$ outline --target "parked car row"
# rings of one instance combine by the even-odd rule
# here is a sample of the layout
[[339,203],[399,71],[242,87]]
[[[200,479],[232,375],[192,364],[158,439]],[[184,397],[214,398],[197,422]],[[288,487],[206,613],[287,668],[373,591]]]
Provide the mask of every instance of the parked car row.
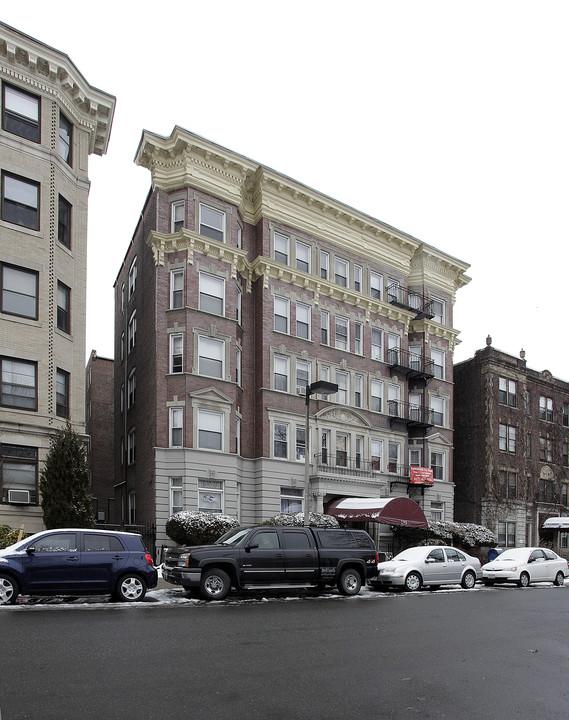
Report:
[[[518,548],[506,550],[483,566],[477,558],[451,546],[421,546],[408,548],[389,561],[379,562],[371,538],[363,531],[266,528],[234,528],[213,546],[170,550],[163,571],[164,579],[189,591],[199,590],[204,599],[221,599],[232,589],[313,587],[318,590],[335,584],[343,595],[357,594],[366,580],[375,589],[400,589],[413,592],[425,587],[435,590],[444,585],[459,584],[466,589],[472,589],[478,580],[486,584],[513,583],[523,588],[534,582],[551,582],[560,587],[569,575],[569,562],[547,548]],[[20,594],[36,596],[55,595],[76,596],[109,594],[115,599],[127,602],[143,600],[147,590],[157,586],[158,575],[151,556],[145,549],[140,535],[123,532],[80,529],[60,529],[40,532],[0,551],[0,605],[14,603]],[[279,557],[283,568],[278,570]]]
[[522,587],[527,587],[530,583],[549,581],[560,587],[569,575],[569,562],[547,548],[517,548],[508,550],[482,566],[479,560],[453,547],[439,546],[420,546],[406,549],[391,560],[378,563],[378,575],[368,581],[375,589],[400,588],[413,592],[427,585],[433,591],[446,584],[458,584],[467,589],[473,588],[479,579],[489,586],[499,583],[515,583]]
[[11,604],[15,602],[19,594],[38,596],[62,595],[67,596],[100,595],[109,594],[115,599],[127,602],[143,600],[147,590],[157,586],[158,576],[150,554],[145,550],[141,536],[132,533],[82,529],[59,529],[40,532],[0,551],[0,604]]

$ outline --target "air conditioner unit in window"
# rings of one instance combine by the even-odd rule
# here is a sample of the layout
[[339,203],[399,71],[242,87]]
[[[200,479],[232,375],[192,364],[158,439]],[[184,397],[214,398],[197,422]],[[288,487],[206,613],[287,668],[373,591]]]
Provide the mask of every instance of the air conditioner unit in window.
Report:
[[305,396],[306,394],[306,386],[297,386],[296,389],[297,395],[300,395]]
[[30,504],[30,492],[26,490],[8,490],[8,503]]

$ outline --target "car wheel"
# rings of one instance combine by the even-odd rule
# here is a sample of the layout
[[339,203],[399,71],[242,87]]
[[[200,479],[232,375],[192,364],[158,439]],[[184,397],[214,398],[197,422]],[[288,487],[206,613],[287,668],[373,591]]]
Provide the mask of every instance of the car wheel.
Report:
[[349,568],[343,571],[340,576],[337,585],[340,594],[347,596],[357,595],[360,591],[361,587],[361,578],[357,570]]
[[468,570],[464,575],[461,582],[461,586],[465,589],[471,589],[475,587],[476,582],[476,578],[474,573]]
[[120,601],[127,602],[142,601],[146,593],[146,585],[143,579],[136,575],[132,574],[130,575],[125,575],[120,579],[116,589],[116,595]]
[[526,572],[522,572],[519,579],[518,583],[519,587],[526,587],[528,586],[530,582],[530,578],[528,573]]
[[225,598],[231,589],[231,584],[229,576],[222,570],[213,568],[204,572],[201,579],[200,592],[203,599],[208,600],[221,600]]
[[554,582],[554,585],[558,586],[562,586],[564,585],[565,577],[563,573],[564,572],[559,571],[556,575]]
[[404,585],[406,590],[411,592],[419,590],[422,584],[422,579],[420,575],[415,572],[410,572],[405,579]]
[[19,588],[17,583],[10,576],[4,575],[0,575],[0,605],[9,604],[14,604],[19,594]]

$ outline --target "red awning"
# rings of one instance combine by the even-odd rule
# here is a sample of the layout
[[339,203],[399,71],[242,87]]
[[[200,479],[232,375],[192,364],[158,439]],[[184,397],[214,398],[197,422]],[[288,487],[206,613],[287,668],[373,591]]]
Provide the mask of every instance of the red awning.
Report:
[[324,508],[325,513],[344,521],[361,522],[368,521],[408,527],[427,528],[427,521],[422,509],[415,501],[405,497],[377,498],[344,498],[329,501]]

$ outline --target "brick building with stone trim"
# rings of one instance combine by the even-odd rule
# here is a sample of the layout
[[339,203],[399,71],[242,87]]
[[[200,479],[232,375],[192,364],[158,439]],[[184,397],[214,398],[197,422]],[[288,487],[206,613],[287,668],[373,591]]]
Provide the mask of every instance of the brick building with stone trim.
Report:
[[488,337],[487,347],[476,352],[473,358],[455,365],[455,516],[457,520],[484,524],[497,534],[499,546],[506,547],[547,544],[568,557],[568,532],[543,531],[543,522],[550,517],[569,515],[569,383],[553,377],[549,371],[538,371],[528,368],[523,350],[517,358],[492,347]]
[[0,313],[0,361],[1,365],[0,434],[2,460],[0,474],[0,522],[18,527],[23,523],[27,532],[41,531],[43,525],[38,486],[39,474],[54,432],[68,423],[81,435],[85,430],[85,352],[88,174],[88,156],[106,154],[116,98],[89,85],[67,55],[0,22],[0,68],[2,119],[0,131],[0,267],[2,291]]
[[[163,530],[168,516],[180,509],[221,511],[253,524],[281,511],[295,511],[303,508],[306,385],[321,378],[339,384],[339,392],[325,400],[315,395],[310,404],[310,508],[321,512],[327,502],[339,497],[412,496],[433,518],[450,520],[453,516],[453,353],[458,333],[452,325],[456,291],[469,281],[466,264],[402,232],[230,150],[176,127],[169,138],[144,131],[134,161],[151,171],[152,187],[116,281],[116,322],[115,410],[116,476],[122,480],[115,507],[123,507],[122,520],[157,523],[157,544],[168,541]],[[426,488],[410,484],[410,465],[433,467],[434,483]]]

